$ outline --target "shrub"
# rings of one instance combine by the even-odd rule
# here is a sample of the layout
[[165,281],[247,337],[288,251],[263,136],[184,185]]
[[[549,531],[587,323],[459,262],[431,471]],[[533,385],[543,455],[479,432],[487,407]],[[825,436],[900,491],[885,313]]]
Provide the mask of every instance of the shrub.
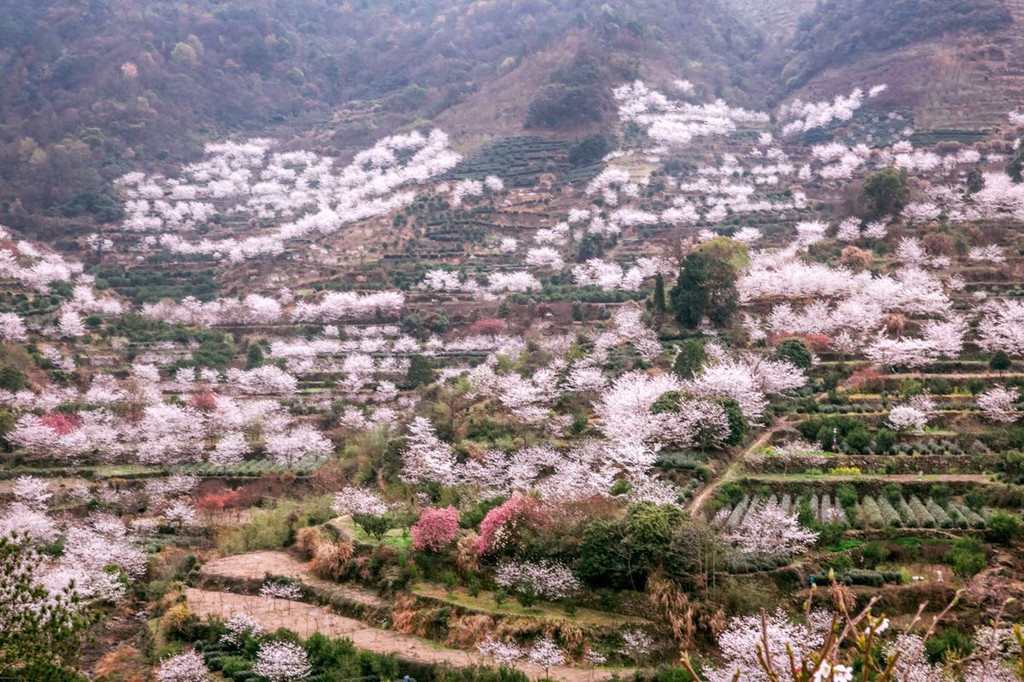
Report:
[[923,502],[916,496],[912,496],[909,503],[909,507],[912,512],[918,527],[928,528],[932,528],[936,527],[936,520]]
[[926,508],[935,520],[936,524],[942,528],[952,528],[954,525],[952,519],[946,511],[933,500],[929,498],[926,504]]
[[986,538],[993,542],[1006,545],[1010,544],[1016,539],[1021,536],[1021,522],[1018,516],[1005,512],[1000,511],[992,515],[988,520],[988,531],[986,534]]
[[806,370],[810,369],[813,363],[813,356],[807,345],[802,339],[796,338],[787,338],[780,343],[776,350],[776,356],[780,359],[788,361],[797,367]]
[[318,577],[329,580],[336,580],[340,579],[349,561],[354,554],[354,546],[348,542],[331,543],[327,542],[322,542],[316,546],[310,566],[311,572]]
[[875,444],[876,452],[880,454],[888,453],[892,447],[896,445],[897,437],[895,433],[888,429],[880,429],[875,436]]
[[878,497],[877,503],[886,526],[898,527],[902,525],[902,519],[900,515],[890,502],[889,500],[883,497]]
[[864,585],[874,587],[881,587],[885,584],[881,573],[873,570],[855,569],[849,569],[845,575],[850,584],[859,585]]
[[857,515],[857,519],[862,528],[881,528],[885,526],[885,523],[878,505],[874,499],[869,496],[865,496],[862,501]]
[[875,566],[886,561],[889,557],[891,553],[887,546],[883,542],[874,541],[868,543],[861,548],[861,553],[866,562],[871,566]]
[[836,499],[845,509],[855,505],[858,497],[856,489],[852,484],[846,483],[836,487]]
[[949,502],[952,492],[949,486],[945,484],[935,484],[930,487],[929,491],[929,495],[937,503],[942,506],[946,505]]
[[889,483],[884,486],[882,490],[882,495],[885,497],[887,501],[894,505],[898,504],[902,498],[902,486],[895,483]]
[[962,577],[971,577],[984,569],[987,564],[987,553],[982,543],[979,539],[971,537],[965,537],[955,540],[946,557],[946,561],[953,566],[955,572]]

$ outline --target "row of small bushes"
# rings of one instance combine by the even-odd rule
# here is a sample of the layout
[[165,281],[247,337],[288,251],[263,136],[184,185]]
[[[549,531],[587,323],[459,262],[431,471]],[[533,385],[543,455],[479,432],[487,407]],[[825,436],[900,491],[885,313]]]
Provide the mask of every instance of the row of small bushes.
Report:
[[913,494],[908,501],[901,496],[894,502],[885,496],[872,497],[865,495],[857,507],[854,516],[857,525],[862,528],[906,527],[911,528],[984,529],[986,524],[983,516],[961,504],[956,502],[948,502],[945,508],[929,496],[925,501]]

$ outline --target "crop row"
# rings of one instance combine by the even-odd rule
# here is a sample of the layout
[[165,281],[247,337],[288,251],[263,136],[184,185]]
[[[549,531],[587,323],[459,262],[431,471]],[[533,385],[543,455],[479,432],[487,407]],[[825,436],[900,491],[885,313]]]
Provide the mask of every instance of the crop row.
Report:
[[789,494],[784,494],[781,498],[775,495],[765,498],[753,498],[746,496],[733,509],[720,511],[712,521],[712,526],[722,530],[726,530],[738,528],[749,513],[757,513],[757,509],[764,504],[775,504],[785,513],[790,514],[797,514],[804,508],[810,511],[816,520],[823,523],[832,523],[847,524],[848,520],[846,512],[838,502],[833,500],[829,494],[825,494],[820,497],[816,494],[812,494],[804,503],[796,500]]
[[855,509],[854,520],[857,527],[878,529],[887,527],[983,529],[986,524],[984,517],[975,511],[957,502],[948,502],[944,507],[930,497],[923,501],[918,496],[911,496],[909,501],[902,497],[891,499],[885,496],[865,496]]
[[286,473],[301,474],[307,474],[314,470],[323,461],[312,459],[299,461],[290,466],[267,460],[261,460],[245,461],[229,465],[219,465],[207,463],[182,468],[182,472],[203,476],[223,476],[256,477],[266,474],[282,474]]

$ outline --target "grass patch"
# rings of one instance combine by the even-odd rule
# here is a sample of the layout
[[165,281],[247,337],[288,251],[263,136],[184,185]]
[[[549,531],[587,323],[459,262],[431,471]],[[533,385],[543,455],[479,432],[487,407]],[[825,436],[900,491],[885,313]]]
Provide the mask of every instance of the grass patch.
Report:
[[367,533],[348,516],[334,518],[330,524],[341,530],[359,544],[375,546],[381,544],[403,551],[411,550],[412,539],[408,529],[396,528],[390,530],[380,541],[375,537]]
[[491,592],[482,591],[475,597],[462,588],[449,592],[442,586],[426,583],[419,583],[412,588],[413,594],[438,600],[476,612],[497,616],[511,616],[572,622],[604,626],[614,626],[627,622],[645,622],[641,619],[585,608],[577,608],[573,615],[568,615],[559,604],[540,602],[530,608],[525,608],[511,598],[498,605]]
[[860,540],[848,539],[842,541],[835,545],[826,548],[827,551],[836,553],[851,550],[861,546],[863,544]]

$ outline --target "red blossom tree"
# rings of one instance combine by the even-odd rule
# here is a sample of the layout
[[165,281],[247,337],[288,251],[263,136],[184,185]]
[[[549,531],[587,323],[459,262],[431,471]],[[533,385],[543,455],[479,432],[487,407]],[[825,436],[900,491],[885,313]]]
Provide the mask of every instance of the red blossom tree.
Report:
[[217,399],[216,393],[209,391],[194,393],[188,400],[188,406],[202,412],[211,412],[216,409]]
[[480,524],[480,536],[475,548],[481,556],[515,544],[522,532],[527,529],[547,526],[549,520],[537,500],[517,492],[503,504],[489,511]]
[[79,417],[59,412],[55,412],[46,415],[41,418],[41,423],[56,432],[56,434],[62,436],[70,433],[81,426],[82,421]]
[[453,506],[442,509],[430,508],[423,510],[416,524],[412,526],[411,531],[413,542],[413,548],[418,551],[440,551],[446,548],[455,540],[459,527],[459,513]]
[[803,340],[814,352],[823,352],[830,348],[832,341],[830,337],[824,334],[800,333],[793,333],[784,331],[780,333],[772,334],[769,340],[771,345],[775,347],[785,339],[792,338]]

